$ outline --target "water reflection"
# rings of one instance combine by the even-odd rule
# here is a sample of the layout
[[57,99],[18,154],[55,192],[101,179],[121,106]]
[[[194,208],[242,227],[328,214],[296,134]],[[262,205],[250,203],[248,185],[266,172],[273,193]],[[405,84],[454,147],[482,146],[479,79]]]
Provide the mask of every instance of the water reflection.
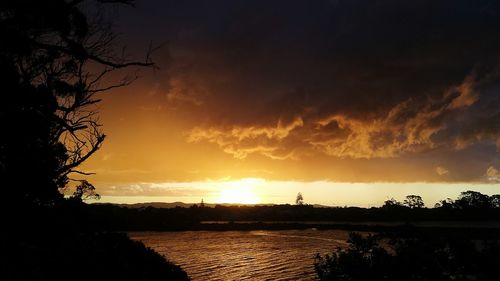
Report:
[[148,246],[163,254],[170,260],[182,266],[193,280],[316,280],[312,261],[315,253],[329,253],[336,247],[345,247],[349,232],[336,230],[318,231],[312,230],[262,231],[238,231],[216,232],[205,231],[189,232],[138,232],[130,233],[131,238],[143,241]]

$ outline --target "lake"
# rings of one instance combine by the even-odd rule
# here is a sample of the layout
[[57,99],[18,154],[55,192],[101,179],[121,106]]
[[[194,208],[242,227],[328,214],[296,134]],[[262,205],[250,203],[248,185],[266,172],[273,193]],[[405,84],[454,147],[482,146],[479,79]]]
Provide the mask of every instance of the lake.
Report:
[[184,269],[193,281],[228,280],[316,280],[313,264],[315,253],[327,254],[331,252],[338,247],[347,247],[348,231],[330,230],[311,230],[261,231],[226,231],[222,232],[206,231],[162,232],[129,232],[130,238],[141,241]]

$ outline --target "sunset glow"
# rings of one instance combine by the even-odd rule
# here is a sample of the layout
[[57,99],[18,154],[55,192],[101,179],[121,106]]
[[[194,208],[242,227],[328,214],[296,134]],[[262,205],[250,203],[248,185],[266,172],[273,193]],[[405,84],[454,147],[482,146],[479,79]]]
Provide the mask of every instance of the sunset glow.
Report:
[[[282,202],[295,196],[297,189],[307,194],[307,186],[320,182],[345,186],[371,186],[384,196],[392,196],[393,185],[419,185],[415,192],[431,198],[443,190],[450,192],[444,197],[452,197],[471,186],[481,186],[485,189],[498,190],[500,174],[500,130],[498,88],[498,71],[480,63],[496,61],[496,32],[481,24],[483,10],[476,7],[462,11],[470,21],[435,24],[440,30],[428,30],[430,26],[411,26],[412,20],[384,26],[376,14],[362,18],[353,6],[324,1],[272,8],[279,3],[256,3],[265,14],[237,13],[253,5],[248,2],[240,7],[231,1],[203,12],[179,4],[159,9],[154,1],[143,1],[133,10],[123,10],[116,23],[126,36],[131,48],[141,49],[140,43],[154,39],[160,42],[169,42],[167,47],[156,52],[155,59],[160,69],[142,71],[139,79],[128,87],[115,89],[102,95],[100,117],[107,139],[102,148],[82,166],[82,170],[97,173],[90,178],[105,200],[134,196],[162,200],[187,200],[198,203],[201,198],[215,202]],[[200,186],[176,192],[177,197],[159,197],[157,190],[145,190],[131,195],[129,188],[140,184],[197,183],[225,180],[229,182],[248,178],[260,178],[270,182],[288,183],[288,187],[274,189],[271,196],[261,195],[258,187],[249,187],[245,181],[233,186],[221,185],[206,193]],[[395,1],[395,7],[382,16],[389,22],[399,22],[401,12],[419,16],[420,3],[412,8]],[[371,188],[366,193],[344,190],[346,200],[321,200],[343,204],[370,201]],[[379,10],[375,3],[368,1],[366,10]],[[448,11],[435,10],[437,20]],[[458,44],[455,38],[473,38]],[[470,34],[455,34],[461,27]],[[309,195],[310,202],[323,198]],[[423,50],[417,57],[413,50]],[[273,10],[283,10],[278,16]],[[418,33],[405,31],[421,29]]]
[[0,253],[2,280],[93,280],[97,276],[107,280],[135,281],[142,280],[201,281],[238,280],[334,280],[338,281],[399,280],[500,280],[500,138],[500,0],[211,0],[3,0],[0,5],[0,85],[3,97],[0,107],[0,182],[2,186],[2,241]]
[[251,204],[255,204],[259,202],[259,200],[257,196],[250,190],[245,188],[236,188],[232,189],[226,189],[222,190],[219,197],[217,201],[217,203],[232,203]]
[[262,183],[265,181],[261,179],[250,178],[235,181],[231,181],[225,182],[220,185],[222,185],[219,197],[217,199],[217,203],[232,203],[251,204],[255,204],[260,202],[259,197],[255,194],[254,189],[257,185]]
[[227,179],[184,182],[143,183],[131,185],[126,184],[109,186],[102,186],[103,193],[100,202],[123,203],[162,202],[175,202],[198,203],[203,199],[205,203],[269,204],[294,204],[297,193],[302,192],[306,204],[318,204],[328,206],[351,206],[368,207],[381,206],[385,200],[393,197],[398,200],[403,200],[407,194],[421,194],[427,206],[431,207],[440,200],[447,197],[456,198],[464,189],[473,189],[489,195],[496,194],[500,188],[500,184],[464,183],[426,183],[422,182],[410,183],[349,183],[325,181],[314,181],[310,182],[296,181],[276,181],[257,178]]

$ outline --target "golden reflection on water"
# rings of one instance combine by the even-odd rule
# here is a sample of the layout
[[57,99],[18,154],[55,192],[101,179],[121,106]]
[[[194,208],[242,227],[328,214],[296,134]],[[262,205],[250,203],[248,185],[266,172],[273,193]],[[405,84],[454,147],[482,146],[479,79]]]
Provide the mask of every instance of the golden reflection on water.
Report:
[[311,230],[288,230],[286,231],[227,231],[223,232],[201,231],[171,232],[135,232],[129,234],[131,238],[141,241],[183,268],[194,281],[200,280],[315,280],[313,262],[315,253],[327,254],[331,252],[338,247],[345,247],[349,232],[334,230],[323,231]]

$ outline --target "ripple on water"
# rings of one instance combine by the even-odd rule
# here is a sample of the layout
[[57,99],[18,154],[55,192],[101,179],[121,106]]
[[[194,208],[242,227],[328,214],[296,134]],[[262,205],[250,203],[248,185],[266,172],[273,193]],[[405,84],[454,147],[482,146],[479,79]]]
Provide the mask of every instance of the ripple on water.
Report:
[[315,253],[326,254],[339,247],[344,247],[349,232],[333,230],[324,231],[304,230],[288,230],[286,231],[238,231],[216,232],[205,231],[169,232],[134,232],[129,234],[131,238],[141,241],[183,268],[194,281],[201,280],[213,281],[218,280],[316,280],[313,264]]

